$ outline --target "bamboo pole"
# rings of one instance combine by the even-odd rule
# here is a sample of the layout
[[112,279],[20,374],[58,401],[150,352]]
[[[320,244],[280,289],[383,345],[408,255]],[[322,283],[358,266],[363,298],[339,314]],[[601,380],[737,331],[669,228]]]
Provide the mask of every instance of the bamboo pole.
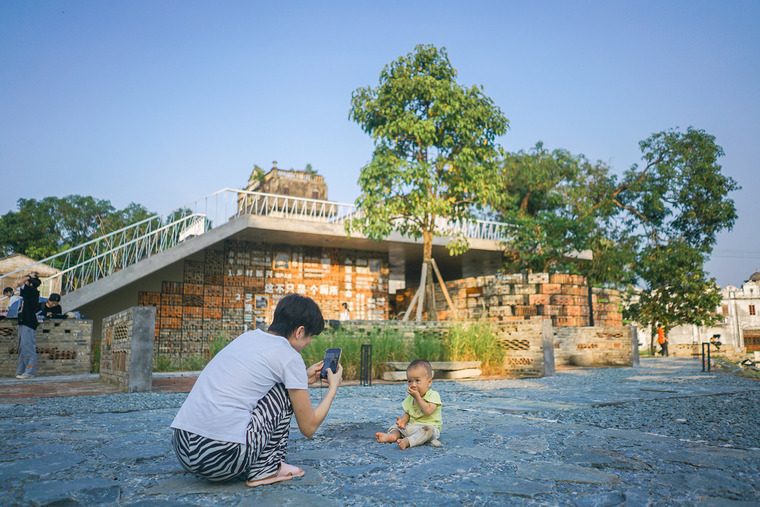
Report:
[[425,293],[427,277],[427,263],[423,263],[423,268],[420,285],[419,292],[420,290],[420,296],[416,312],[416,321],[420,322],[421,321],[423,305],[424,305]]
[[431,263],[438,280],[442,288],[443,293],[448,304],[452,312],[453,316],[453,320],[457,321],[458,319],[457,311],[453,304],[449,294],[436,263],[435,259],[431,257]]

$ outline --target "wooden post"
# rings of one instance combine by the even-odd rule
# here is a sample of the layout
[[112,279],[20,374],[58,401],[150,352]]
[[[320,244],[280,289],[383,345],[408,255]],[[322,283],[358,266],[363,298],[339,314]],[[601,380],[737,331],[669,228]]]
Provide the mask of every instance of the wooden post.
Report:
[[423,269],[421,277],[421,282],[409,306],[402,319],[402,321],[408,321],[410,316],[416,305],[417,305],[416,321],[420,321],[422,309],[424,302],[424,296],[427,274],[426,266],[423,263]]
[[441,287],[446,300],[452,312],[453,316],[453,320],[458,320],[457,311],[453,304],[451,299],[436,263],[435,259],[432,257],[430,261]]
[[427,263],[423,263],[423,268],[421,278],[419,292],[420,290],[420,297],[418,303],[416,314],[416,321],[421,321],[423,305],[424,305],[425,293],[427,277]]
[[402,321],[407,321],[413,309],[419,298],[421,288],[417,288],[419,289],[416,291],[410,304],[402,319]]

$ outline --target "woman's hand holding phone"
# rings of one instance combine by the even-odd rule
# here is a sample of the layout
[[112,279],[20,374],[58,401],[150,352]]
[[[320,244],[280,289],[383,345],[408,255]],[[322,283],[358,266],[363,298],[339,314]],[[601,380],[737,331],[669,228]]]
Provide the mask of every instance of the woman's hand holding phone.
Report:
[[339,362],[337,372],[333,372],[332,370],[328,368],[327,373],[327,377],[328,387],[335,387],[337,388],[340,384],[342,380],[343,366]]
[[309,384],[317,382],[320,380],[320,375],[324,365],[324,361],[322,360],[310,366],[307,370],[307,378]]

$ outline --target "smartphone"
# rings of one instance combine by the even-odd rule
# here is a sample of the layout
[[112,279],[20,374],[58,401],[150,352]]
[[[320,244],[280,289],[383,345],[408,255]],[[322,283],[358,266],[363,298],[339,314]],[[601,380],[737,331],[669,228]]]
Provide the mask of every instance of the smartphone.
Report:
[[332,370],[334,374],[337,373],[338,366],[342,350],[341,348],[328,348],[325,353],[324,362],[323,368],[321,372],[321,378],[326,380],[328,376],[327,371],[328,368]]

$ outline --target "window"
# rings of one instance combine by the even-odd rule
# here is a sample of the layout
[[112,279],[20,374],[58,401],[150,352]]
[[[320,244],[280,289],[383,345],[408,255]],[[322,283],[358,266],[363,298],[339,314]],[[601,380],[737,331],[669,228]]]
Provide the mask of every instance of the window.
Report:
[[318,199],[320,198],[319,191],[317,190],[312,190],[312,198],[314,199]]
[[756,305],[749,305],[749,315],[753,315],[752,316],[756,315],[755,306]]
[[288,186],[283,186],[283,195],[290,195],[290,190]]

